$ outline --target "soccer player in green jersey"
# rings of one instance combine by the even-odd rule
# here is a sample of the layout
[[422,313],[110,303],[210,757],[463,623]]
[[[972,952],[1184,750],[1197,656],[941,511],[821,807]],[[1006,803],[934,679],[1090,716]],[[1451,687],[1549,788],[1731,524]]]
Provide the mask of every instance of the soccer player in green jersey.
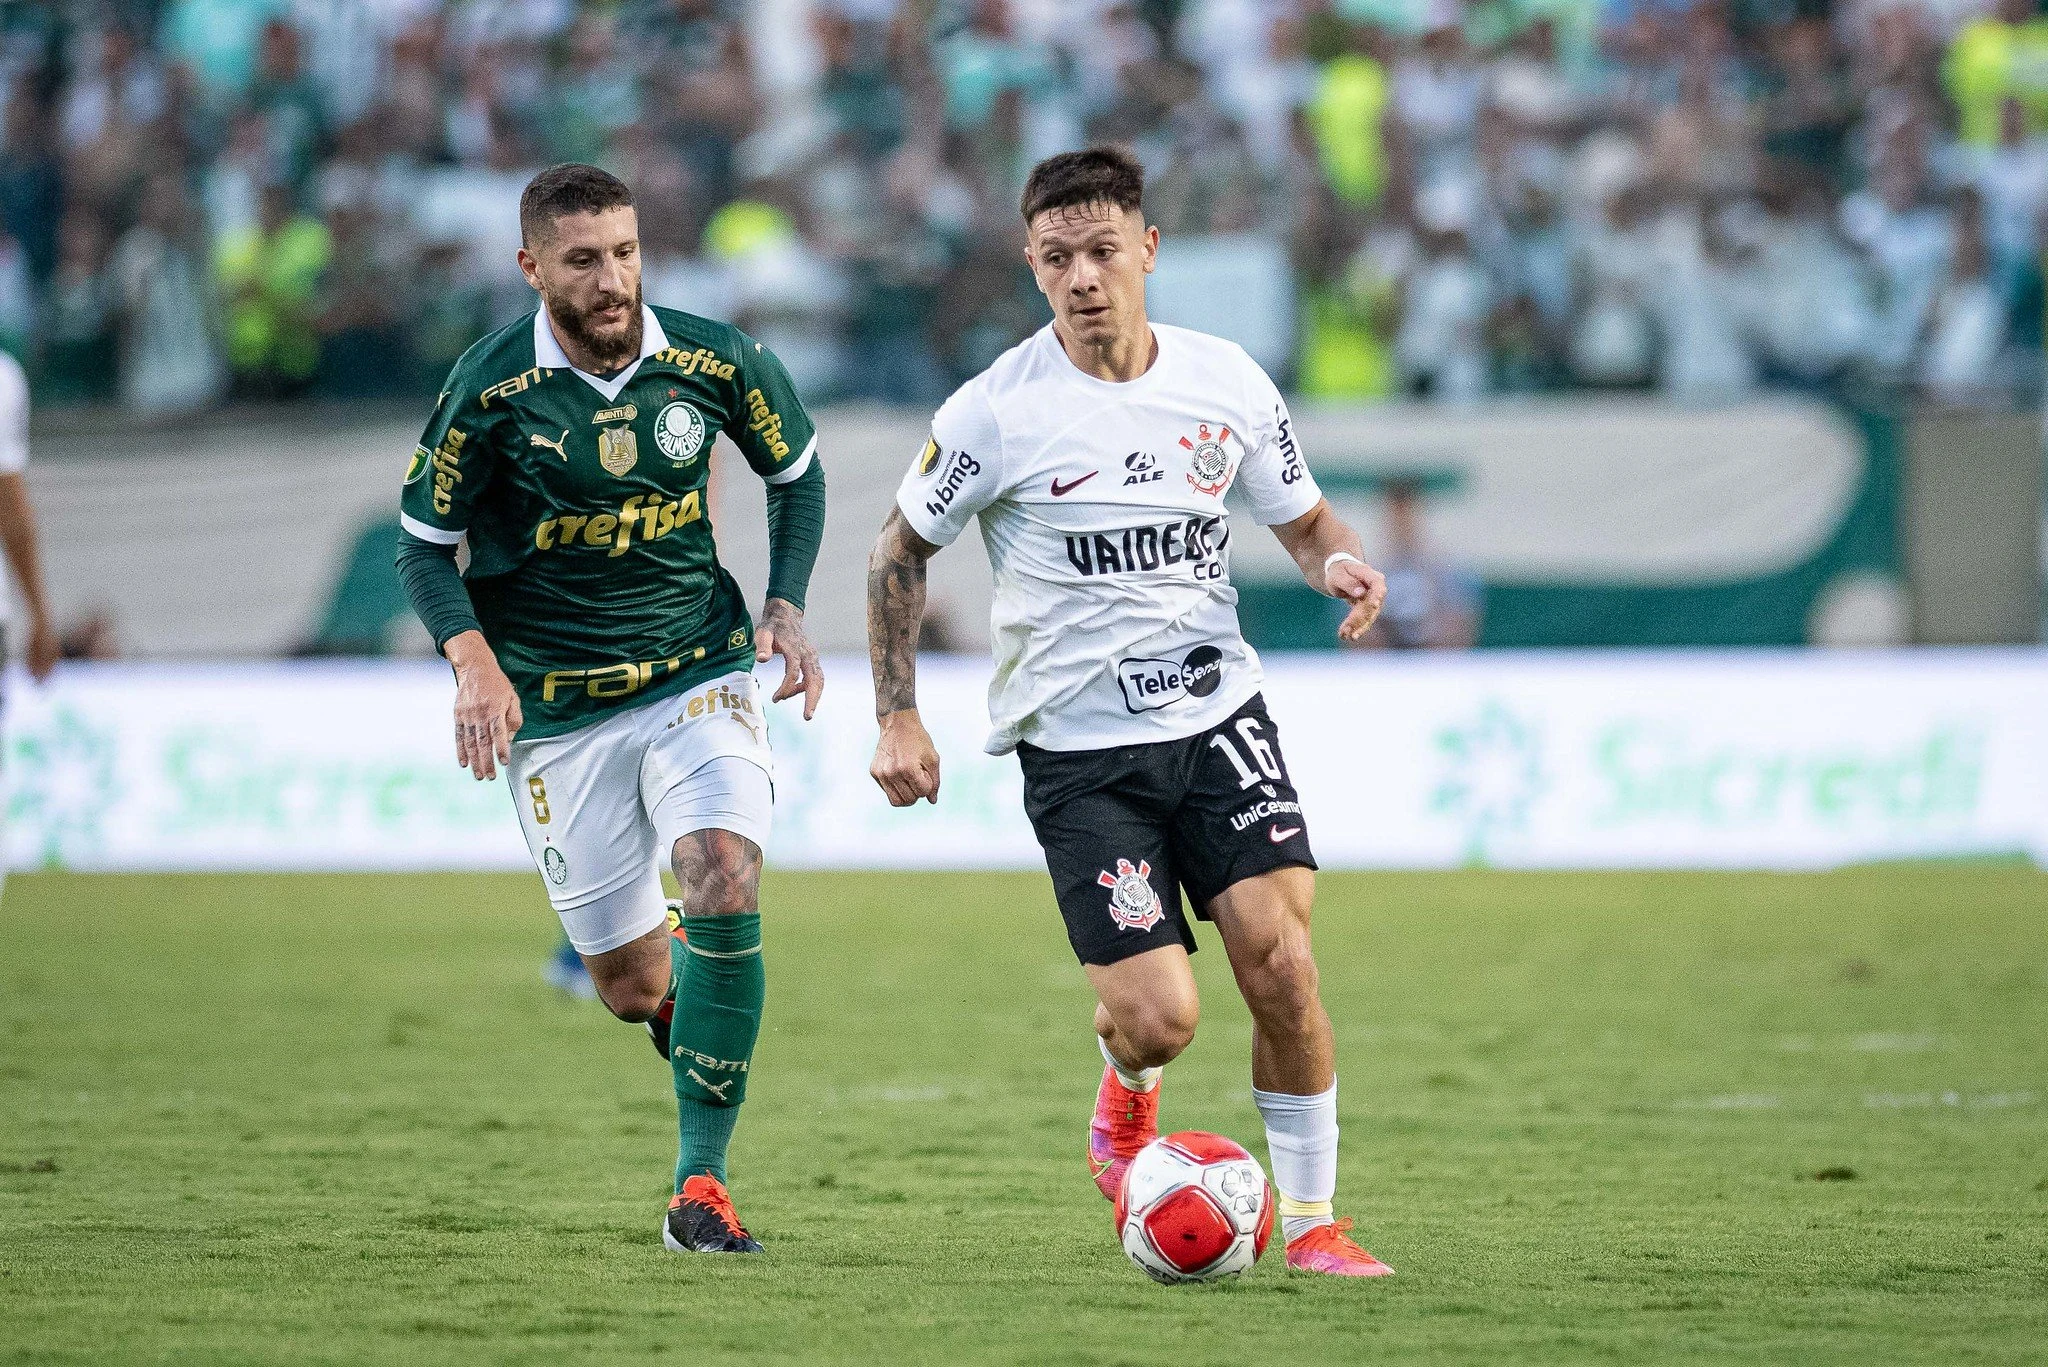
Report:
[[[760,1025],[765,988],[757,889],[772,806],[772,764],[752,666],[780,653],[785,671],[775,701],[803,694],[805,719],[813,716],[824,682],[802,624],[805,593],[823,529],[824,487],[812,424],[776,356],[730,325],[643,304],[636,217],[629,188],[597,167],[564,164],[537,175],[521,196],[522,270],[542,301],[534,314],[478,342],[455,365],[412,462],[401,495],[400,577],[458,680],[454,711],[456,760],[484,781],[505,770],[526,840],[561,922],[611,1012],[646,1024],[674,1073],[681,1146],[663,1242],[673,1251],[758,1252],[727,1195],[725,1162]],[[758,628],[717,556],[706,498],[710,444],[723,431],[766,483],[771,571]],[[666,854],[683,892],[679,914],[665,902],[656,860]],[[457,572],[456,549],[467,540],[467,569]]]

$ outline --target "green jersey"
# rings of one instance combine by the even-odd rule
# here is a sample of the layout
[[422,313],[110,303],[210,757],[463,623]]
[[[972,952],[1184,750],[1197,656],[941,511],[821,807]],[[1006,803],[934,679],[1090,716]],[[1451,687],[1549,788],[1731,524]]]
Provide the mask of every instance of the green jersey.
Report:
[[521,699],[524,740],[559,734],[596,721],[614,707],[650,700],[752,663],[752,623],[737,583],[718,561],[706,497],[711,442],[724,431],[763,480],[780,485],[801,476],[815,458],[815,432],[786,372],[773,354],[732,326],[668,309],[645,308],[641,356],[609,380],[574,370],[541,311],[478,342],[456,363],[408,471],[401,499],[401,525],[421,540],[449,546],[467,535],[470,559],[463,580],[479,624]]

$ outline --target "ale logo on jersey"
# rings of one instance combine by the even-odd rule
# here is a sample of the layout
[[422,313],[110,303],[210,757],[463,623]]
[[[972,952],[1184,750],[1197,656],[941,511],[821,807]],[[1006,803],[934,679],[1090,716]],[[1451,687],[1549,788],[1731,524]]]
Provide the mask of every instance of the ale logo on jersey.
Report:
[[1146,931],[1163,920],[1163,910],[1159,896],[1149,881],[1150,867],[1148,861],[1141,861],[1134,867],[1128,859],[1119,858],[1116,862],[1116,872],[1102,871],[1098,873],[1098,884],[1110,890],[1110,912],[1112,920],[1122,929]]
[[1133,715],[1162,708],[1188,697],[1208,697],[1220,686],[1224,652],[1211,644],[1195,647],[1182,661],[1148,658],[1124,659],[1117,664],[1117,676],[1127,709]]
[[1219,495],[1229,482],[1231,460],[1225,444],[1232,433],[1227,425],[1212,429],[1211,425],[1202,423],[1193,439],[1183,436],[1178,443],[1190,453],[1190,470],[1187,477],[1189,482],[1198,492],[1212,496]]
[[657,448],[677,466],[687,465],[696,459],[704,442],[706,429],[702,416],[694,406],[686,402],[678,401],[665,405],[657,415],[654,437]]

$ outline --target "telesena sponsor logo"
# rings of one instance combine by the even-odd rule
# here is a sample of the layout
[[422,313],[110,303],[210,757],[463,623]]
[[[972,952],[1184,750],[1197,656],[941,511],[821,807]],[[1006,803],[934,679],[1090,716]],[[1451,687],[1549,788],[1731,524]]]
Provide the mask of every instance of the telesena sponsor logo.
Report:
[[1220,684],[1224,653],[1214,645],[1195,647],[1182,661],[1148,658],[1125,659],[1117,664],[1117,676],[1127,710],[1134,714],[1165,707],[1188,697],[1205,697],[1214,693]]
[[942,517],[970,478],[982,473],[979,461],[964,451],[951,452],[924,506],[935,517]]

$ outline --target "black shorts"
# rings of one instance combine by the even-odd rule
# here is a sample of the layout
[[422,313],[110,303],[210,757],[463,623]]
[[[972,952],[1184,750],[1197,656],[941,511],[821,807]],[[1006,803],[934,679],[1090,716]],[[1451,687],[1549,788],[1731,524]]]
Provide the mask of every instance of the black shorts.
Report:
[[1179,740],[1087,751],[1051,751],[1019,744],[1026,810],[1045,855],[1071,944],[1083,964],[1109,964],[1165,944],[1197,948],[1181,899],[1183,889],[1196,915],[1206,920],[1209,901],[1236,882],[1285,866],[1315,867],[1298,799],[1262,698],[1256,695],[1225,721],[1206,731]]

